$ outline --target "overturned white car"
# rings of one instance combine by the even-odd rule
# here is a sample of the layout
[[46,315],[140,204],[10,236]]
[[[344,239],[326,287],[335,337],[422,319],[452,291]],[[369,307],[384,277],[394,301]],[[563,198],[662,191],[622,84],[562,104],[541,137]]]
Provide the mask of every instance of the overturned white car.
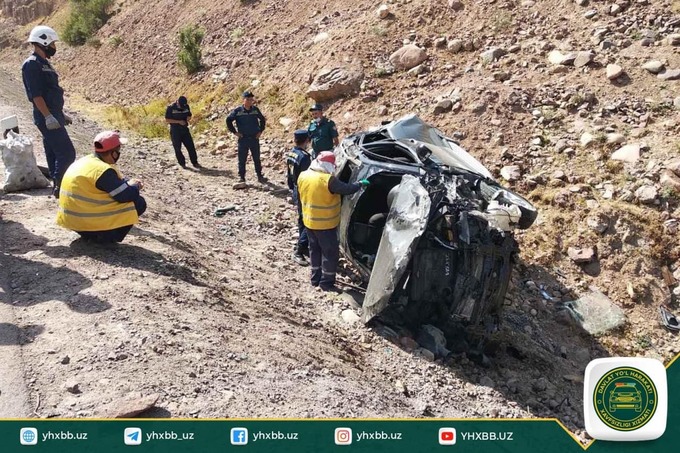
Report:
[[484,166],[449,138],[414,115],[410,115],[371,131],[348,136],[336,149],[337,176],[346,183],[368,178],[371,183],[366,190],[344,198],[340,229],[340,242],[344,255],[354,264],[367,286],[363,309],[364,322],[368,322],[377,316],[388,317],[405,325],[444,324],[450,321],[471,325],[483,323],[489,329],[498,324],[514,261],[518,248],[512,230],[530,228],[538,213],[528,201],[498,184]]

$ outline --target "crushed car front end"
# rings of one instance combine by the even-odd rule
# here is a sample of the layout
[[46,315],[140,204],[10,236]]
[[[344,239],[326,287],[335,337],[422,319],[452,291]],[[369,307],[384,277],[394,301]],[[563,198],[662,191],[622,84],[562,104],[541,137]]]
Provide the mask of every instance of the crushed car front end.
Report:
[[536,211],[527,200],[497,184],[483,165],[435,128],[410,115],[373,131],[356,134],[345,139],[336,150],[339,179],[351,182],[366,178],[372,183],[367,189],[344,198],[340,228],[340,243],[344,254],[368,285],[363,305],[364,322],[368,322],[376,317],[397,318],[396,322],[416,327],[424,324],[445,325],[450,322],[485,326],[492,331],[498,323],[518,246],[513,234],[514,228],[528,228],[536,218]]

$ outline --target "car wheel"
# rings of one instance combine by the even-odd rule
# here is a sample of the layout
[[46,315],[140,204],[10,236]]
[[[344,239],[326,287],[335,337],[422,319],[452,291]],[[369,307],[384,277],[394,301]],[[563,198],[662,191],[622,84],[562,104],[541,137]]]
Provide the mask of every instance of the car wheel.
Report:
[[535,221],[538,215],[536,208],[527,200],[521,196],[510,190],[497,184],[490,184],[486,181],[482,180],[480,186],[480,191],[484,200],[488,202],[495,198],[499,203],[509,205],[514,205],[518,207],[522,214],[518,223],[518,228],[523,229],[529,228]]

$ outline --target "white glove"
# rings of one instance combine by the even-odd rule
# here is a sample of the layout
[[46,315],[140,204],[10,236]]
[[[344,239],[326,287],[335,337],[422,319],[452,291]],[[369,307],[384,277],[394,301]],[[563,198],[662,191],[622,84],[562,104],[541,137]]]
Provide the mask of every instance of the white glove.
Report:
[[63,113],[65,125],[69,125],[73,124],[73,122],[72,118],[68,115],[64,113],[64,115]]
[[45,118],[46,128],[49,130],[55,130],[60,128],[61,126],[57,119],[51,114]]

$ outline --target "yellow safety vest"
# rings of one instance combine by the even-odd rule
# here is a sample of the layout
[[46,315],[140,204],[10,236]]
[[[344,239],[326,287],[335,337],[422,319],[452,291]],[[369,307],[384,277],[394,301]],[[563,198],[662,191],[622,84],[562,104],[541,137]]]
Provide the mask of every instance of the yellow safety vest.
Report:
[[105,231],[136,224],[139,219],[133,202],[120,203],[113,199],[111,194],[100,190],[96,186],[96,182],[106,170],[114,169],[120,178],[123,178],[116,166],[108,164],[94,155],[89,155],[79,159],[68,168],[65,174],[60,187],[59,207],[56,220],[57,224],[65,228],[75,231]]
[[338,194],[332,194],[329,190],[327,186],[332,175],[311,170],[306,170],[299,175],[298,182],[299,197],[302,209],[303,222],[306,227],[313,230],[327,230],[335,228],[339,225],[340,221],[341,205],[341,196]]

